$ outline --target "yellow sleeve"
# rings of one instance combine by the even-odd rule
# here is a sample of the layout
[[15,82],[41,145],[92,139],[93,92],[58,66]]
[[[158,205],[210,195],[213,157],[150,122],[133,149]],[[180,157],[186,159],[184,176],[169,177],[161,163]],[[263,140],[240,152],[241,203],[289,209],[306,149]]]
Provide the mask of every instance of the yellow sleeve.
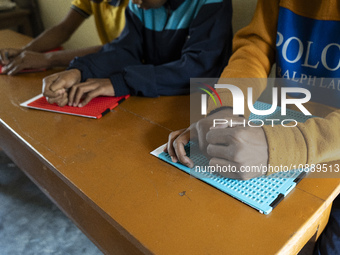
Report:
[[269,164],[272,166],[287,166],[289,167],[300,164],[314,164],[324,162],[328,162],[340,159],[340,137],[339,133],[340,129],[340,109],[329,114],[324,118],[316,118],[310,119],[304,123],[299,123],[296,127],[288,128],[280,126],[263,126],[266,135],[269,151]]
[[[254,103],[266,87],[266,83],[260,82],[253,79],[251,84],[240,84],[240,79],[236,78],[267,78],[275,61],[275,53],[277,29],[277,24],[279,9],[279,0],[272,0],[268,1],[264,0],[259,0],[256,9],[254,16],[250,24],[236,33],[233,40],[233,53],[227,66],[222,73],[219,82],[221,84],[225,83],[224,80],[231,82],[231,78],[235,78],[232,84],[239,87],[243,92],[246,98],[248,87],[253,87],[253,101]],[[230,92],[222,89],[217,90],[223,102],[223,105],[232,106],[232,97]],[[211,100],[208,100],[208,113],[218,107]],[[246,117],[249,117],[249,112],[246,112]]]
[[86,18],[92,15],[92,9],[91,4],[89,0],[73,0],[71,4],[71,8],[76,11],[80,14]]

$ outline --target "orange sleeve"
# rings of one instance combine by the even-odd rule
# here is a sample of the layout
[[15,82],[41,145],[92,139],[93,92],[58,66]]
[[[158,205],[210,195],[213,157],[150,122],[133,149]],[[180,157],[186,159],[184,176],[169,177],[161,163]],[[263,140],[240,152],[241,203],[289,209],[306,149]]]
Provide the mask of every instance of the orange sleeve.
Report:
[[[244,95],[247,96],[247,87],[253,87],[253,102],[255,102],[267,85],[262,82],[257,82],[256,79],[252,79],[253,83],[242,84],[238,78],[267,78],[275,61],[275,53],[277,29],[277,22],[279,10],[279,0],[273,0],[267,1],[263,0],[259,0],[256,9],[254,16],[250,24],[236,33],[233,42],[233,54],[231,57],[227,66],[222,73],[219,81],[222,85],[226,81],[231,82],[231,78],[235,78],[232,84],[237,86],[242,90]],[[230,92],[222,89],[217,90],[225,106],[232,106],[232,97]],[[218,107],[210,100],[208,100],[208,113]],[[249,117],[249,112],[246,112],[246,117]]]
[[[269,153],[269,164],[272,166],[279,166],[281,165],[289,167],[293,165],[304,164],[314,164],[324,162],[328,162],[340,159],[340,137],[339,133],[340,129],[340,109],[329,114],[324,118],[316,118],[310,119],[304,123],[300,123],[295,127],[291,128],[287,128],[280,126],[270,127],[272,126],[263,126],[267,138]],[[268,174],[272,174],[269,171]]]

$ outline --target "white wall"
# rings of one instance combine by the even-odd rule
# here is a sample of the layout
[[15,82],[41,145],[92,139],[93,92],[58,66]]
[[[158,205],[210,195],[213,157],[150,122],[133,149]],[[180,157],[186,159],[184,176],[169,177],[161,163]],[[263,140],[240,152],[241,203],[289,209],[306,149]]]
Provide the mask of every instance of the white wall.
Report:
[[[65,16],[69,12],[72,0],[38,0],[39,5],[42,19],[45,27],[45,29],[50,27],[60,22]],[[90,17],[85,21],[68,42],[63,45],[67,49],[81,48],[96,45],[101,44],[95,26],[93,17]]]

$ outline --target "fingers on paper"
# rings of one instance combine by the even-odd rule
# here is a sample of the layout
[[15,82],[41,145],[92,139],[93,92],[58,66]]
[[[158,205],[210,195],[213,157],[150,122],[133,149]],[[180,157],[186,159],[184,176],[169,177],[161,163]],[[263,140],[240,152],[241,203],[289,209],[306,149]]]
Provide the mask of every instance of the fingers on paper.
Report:
[[22,70],[26,68],[20,57],[18,57],[16,58],[3,68],[3,72],[9,75],[14,75],[18,73]]
[[[70,90],[69,95],[69,105],[72,106],[77,106],[81,107],[84,106],[94,98],[100,95],[100,89],[96,84],[90,83],[85,82],[85,83],[78,84],[73,86]],[[81,103],[81,99],[85,96],[86,94],[86,96],[82,102]]]
[[94,98],[100,96],[114,96],[114,90],[110,80],[108,79],[89,79],[89,80],[83,83],[77,84],[73,86],[72,87],[69,92],[69,105],[71,106],[75,106],[82,107],[86,105]]
[[195,165],[194,164],[192,160],[188,157],[185,150],[185,146],[190,140],[190,129],[188,128],[189,129],[184,129],[172,132],[169,136],[167,145],[165,151],[167,151],[169,154],[173,162],[179,162],[191,168]]
[[48,102],[48,103],[53,104],[55,103],[62,107],[66,105],[67,105],[68,101],[68,98],[67,93],[63,93],[65,94],[60,95],[57,97],[50,98],[48,97],[46,98]]

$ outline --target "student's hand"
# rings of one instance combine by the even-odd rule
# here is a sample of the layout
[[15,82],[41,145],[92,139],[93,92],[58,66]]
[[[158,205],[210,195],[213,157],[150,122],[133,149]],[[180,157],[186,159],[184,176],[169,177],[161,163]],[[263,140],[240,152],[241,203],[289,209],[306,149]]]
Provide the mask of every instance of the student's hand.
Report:
[[[171,157],[173,162],[179,161],[183,164],[189,167],[193,167],[194,165],[191,159],[187,157],[184,150],[184,146],[192,139],[198,139],[198,142],[201,152],[207,156],[208,156],[207,151],[208,143],[206,139],[206,135],[214,124],[214,119],[224,119],[235,122],[242,122],[246,118],[238,116],[234,116],[232,112],[232,108],[227,108],[229,109],[224,109],[212,114],[205,118],[197,122],[192,124],[189,128],[176,131],[172,132],[169,136],[167,145],[164,152],[168,152]],[[227,127],[224,124],[223,127]]]
[[[86,105],[94,98],[100,96],[115,96],[114,88],[113,87],[110,79],[88,79],[86,82],[77,84],[73,86],[72,87],[69,92],[69,96],[68,105],[71,106],[75,106],[82,107]],[[84,99],[81,101],[82,97]]]
[[171,132],[168,138],[168,141],[164,149],[164,152],[167,152],[170,156],[173,162],[175,163],[179,161],[179,162],[188,167],[192,168],[194,165],[193,161],[187,156],[184,148],[186,144],[190,141],[193,136],[197,137],[197,133],[195,127],[193,127],[197,124],[195,123],[188,128],[183,129]]
[[[219,165],[220,167],[229,166],[234,168],[228,168],[237,171],[221,172],[223,176],[236,179],[249,179],[263,175],[265,172],[261,166],[267,166],[268,158],[268,146],[263,129],[259,127],[243,127],[243,125],[228,127],[228,125],[220,125],[213,128],[213,119],[226,119],[234,122],[243,122],[244,118],[232,115],[232,109],[226,109],[211,115],[193,124],[188,128],[172,132],[169,136],[168,142],[164,151],[169,153],[173,162],[179,162],[191,168],[194,166],[193,161],[185,154],[184,146],[192,139],[197,138],[201,150],[210,160],[209,165],[214,166]],[[247,166],[256,166],[260,167],[260,171],[251,171],[247,172],[243,171]]]
[[17,56],[21,53],[22,50],[18,49],[14,49],[8,48],[6,49],[1,49],[0,52],[0,57],[1,65],[8,65],[10,63],[11,59]]
[[211,129],[206,135],[206,138],[208,143],[207,152],[210,157],[209,166],[215,166],[218,170],[217,166],[230,170],[231,171],[224,171],[218,172],[223,176],[229,178],[245,180],[261,176],[265,174],[266,172],[268,161],[268,146],[264,131],[261,127],[237,126],[236,127],[220,128]]
[[42,53],[30,51],[24,51],[17,55],[16,57],[12,58],[8,64],[4,66],[3,71],[3,72],[8,74],[9,75],[14,75],[24,69],[32,69],[49,68],[51,65],[50,61],[45,53]]
[[68,102],[68,96],[67,92],[69,88],[70,88],[74,85],[79,83],[81,79],[81,73],[77,68],[53,74],[43,79],[43,84],[42,91],[47,100],[51,104],[56,103],[60,106],[65,106]]

